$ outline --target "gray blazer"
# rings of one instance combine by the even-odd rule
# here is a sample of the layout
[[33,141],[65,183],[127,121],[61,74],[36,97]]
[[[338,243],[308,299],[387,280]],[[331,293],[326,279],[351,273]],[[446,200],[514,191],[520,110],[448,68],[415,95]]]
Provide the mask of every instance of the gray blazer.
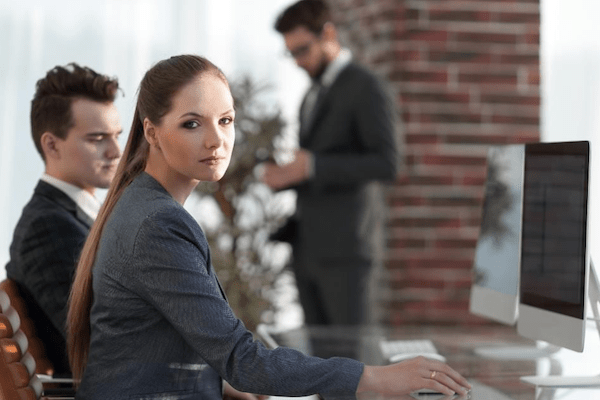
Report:
[[364,367],[359,361],[343,358],[322,359],[308,356],[288,348],[269,350],[257,341],[230,309],[211,264],[210,250],[203,232],[191,215],[150,175],[143,173],[124,192],[104,228],[93,272],[94,301],[91,311],[91,342],[87,367],[76,398],[85,399],[222,399],[222,378],[239,390],[260,394],[298,396],[320,393],[325,396],[353,396]]
[[316,104],[311,120],[300,125],[300,147],[309,150],[314,154],[315,166],[314,178],[297,187],[297,208],[298,234],[301,256],[310,259],[329,257],[350,257],[361,256],[368,259],[373,255],[372,241],[376,226],[381,226],[385,214],[376,211],[383,206],[381,194],[370,184],[376,181],[394,181],[400,162],[399,121],[397,117],[394,102],[380,80],[371,72],[355,63],[351,63],[343,69],[324,95]]

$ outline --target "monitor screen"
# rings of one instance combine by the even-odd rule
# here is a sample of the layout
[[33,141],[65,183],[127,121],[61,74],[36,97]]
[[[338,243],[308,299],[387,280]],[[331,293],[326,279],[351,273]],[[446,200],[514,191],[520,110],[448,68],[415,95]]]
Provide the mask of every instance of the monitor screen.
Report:
[[589,168],[589,142],[565,142],[561,143],[538,143],[526,145],[524,178],[520,288],[520,315],[518,325],[519,332],[523,335],[580,351],[583,347],[587,269],[588,260],[586,243],[587,237],[588,178]]
[[572,316],[578,318],[583,318],[585,265],[585,252],[587,209],[587,153],[554,154],[560,147],[549,153],[550,147],[530,145],[527,149],[523,211],[521,298],[522,303]]
[[470,312],[474,314],[506,324],[515,324],[517,317],[518,301],[522,199],[524,145],[507,145],[505,146],[492,146],[488,149],[487,164],[487,172],[480,227],[473,266],[473,277],[470,300]]

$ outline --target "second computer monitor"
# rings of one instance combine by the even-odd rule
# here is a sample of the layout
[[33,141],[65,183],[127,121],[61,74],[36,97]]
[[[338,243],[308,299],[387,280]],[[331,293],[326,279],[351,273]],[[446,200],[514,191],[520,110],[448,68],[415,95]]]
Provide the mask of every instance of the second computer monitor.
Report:
[[587,221],[589,166],[589,142],[538,143],[526,145],[523,196],[522,240],[519,317],[516,330],[523,336],[544,341],[577,351],[583,351],[585,331],[585,316],[589,262],[587,242]]
[[504,146],[492,146],[488,149],[487,164],[487,173],[479,236],[477,243],[473,268],[473,279],[470,295],[470,313],[512,326],[517,321],[520,253],[524,145],[506,145]]

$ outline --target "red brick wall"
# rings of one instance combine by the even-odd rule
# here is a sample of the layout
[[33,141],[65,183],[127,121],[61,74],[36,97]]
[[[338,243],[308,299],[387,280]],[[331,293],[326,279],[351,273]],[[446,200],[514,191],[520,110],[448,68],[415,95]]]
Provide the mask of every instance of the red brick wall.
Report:
[[485,173],[487,145],[539,141],[539,0],[330,0],[343,42],[350,47],[356,57],[388,80],[398,100],[398,109],[404,120],[405,167],[389,196],[390,214],[385,273],[378,292],[384,322],[395,324],[436,322],[441,323],[480,323],[485,321],[467,313],[472,264],[478,231]]

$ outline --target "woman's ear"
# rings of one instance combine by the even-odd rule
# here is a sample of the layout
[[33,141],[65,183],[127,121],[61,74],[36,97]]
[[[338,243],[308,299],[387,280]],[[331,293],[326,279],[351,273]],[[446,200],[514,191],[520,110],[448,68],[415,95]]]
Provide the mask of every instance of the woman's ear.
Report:
[[154,147],[158,149],[160,148],[156,136],[156,128],[154,124],[147,118],[144,118],[143,124],[144,134],[146,141],[151,145],[149,146]]
[[42,134],[40,140],[41,147],[44,154],[44,159],[50,159],[48,158],[56,159],[60,158],[60,145],[59,141],[62,140],[56,136],[52,133],[47,131]]

